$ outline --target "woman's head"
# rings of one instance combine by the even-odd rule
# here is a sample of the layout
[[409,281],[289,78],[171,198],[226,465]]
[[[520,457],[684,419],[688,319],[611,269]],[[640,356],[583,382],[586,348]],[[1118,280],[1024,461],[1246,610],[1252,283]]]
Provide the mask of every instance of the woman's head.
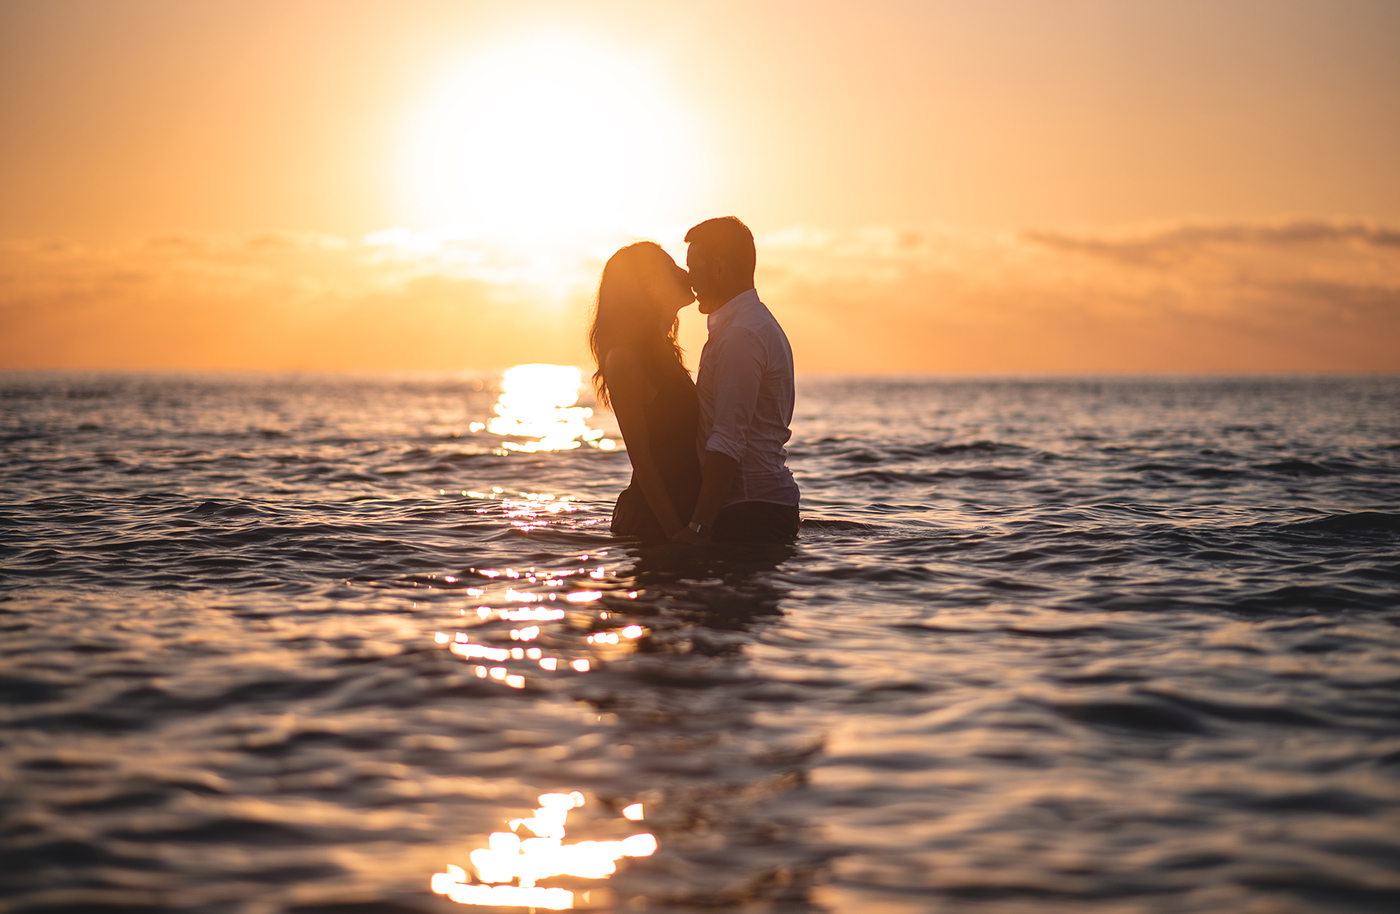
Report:
[[589,332],[589,344],[597,370],[592,378],[601,403],[608,404],[607,382],[602,370],[608,351],[619,346],[628,346],[644,357],[660,355],[681,362],[681,353],[676,341],[679,310],[694,301],[687,273],[655,242],[642,241],[623,247],[607,261],[601,277]]

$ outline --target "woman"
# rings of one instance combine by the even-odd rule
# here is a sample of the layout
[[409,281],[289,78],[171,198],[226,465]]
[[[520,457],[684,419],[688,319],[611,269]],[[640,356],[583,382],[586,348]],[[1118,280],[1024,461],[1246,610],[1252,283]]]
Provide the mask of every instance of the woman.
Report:
[[691,516],[699,489],[700,467],[695,445],[699,407],[694,384],[684,365],[676,338],[679,310],[695,300],[686,274],[657,243],[640,241],[618,250],[603,269],[588,339],[597,370],[592,377],[600,404],[612,409],[622,433],[633,470],[631,483],[617,498],[611,525],[612,533],[656,542],[670,539]]

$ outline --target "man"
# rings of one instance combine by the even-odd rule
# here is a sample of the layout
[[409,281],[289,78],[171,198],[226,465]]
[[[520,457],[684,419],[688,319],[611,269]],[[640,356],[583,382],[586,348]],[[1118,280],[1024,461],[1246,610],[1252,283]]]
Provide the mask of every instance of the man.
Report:
[[697,378],[700,413],[699,445],[703,451],[701,489],[690,523],[673,537],[675,541],[781,542],[795,539],[800,523],[798,486],[785,463],[794,405],[794,367],[790,345],[780,325],[759,298],[754,285],[756,254],[752,232],[734,216],[703,221],[687,232],[687,266],[700,311],[707,315],[708,338],[701,355]]

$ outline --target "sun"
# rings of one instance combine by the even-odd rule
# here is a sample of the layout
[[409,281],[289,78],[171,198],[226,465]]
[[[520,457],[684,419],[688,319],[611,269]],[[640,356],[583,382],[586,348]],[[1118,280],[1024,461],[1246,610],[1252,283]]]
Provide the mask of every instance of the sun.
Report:
[[668,96],[657,73],[618,52],[574,38],[551,37],[516,43],[471,56],[442,78],[410,120],[401,177],[409,213],[417,227],[478,233],[498,237],[559,237],[684,219],[699,179],[694,132],[677,99]]

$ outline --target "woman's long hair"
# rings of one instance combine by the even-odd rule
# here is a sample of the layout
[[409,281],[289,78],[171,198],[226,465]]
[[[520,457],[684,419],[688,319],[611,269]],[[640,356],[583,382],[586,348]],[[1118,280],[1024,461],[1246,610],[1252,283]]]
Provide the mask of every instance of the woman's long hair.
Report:
[[622,247],[606,263],[602,273],[588,331],[588,343],[596,368],[592,379],[599,404],[610,407],[610,396],[603,366],[609,350],[621,346],[631,347],[644,361],[662,364],[672,361],[684,369],[682,351],[677,342],[678,314],[667,327],[647,280],[664,278],[666,272],[678,269],[667,253],[655,242],[641,241]]

